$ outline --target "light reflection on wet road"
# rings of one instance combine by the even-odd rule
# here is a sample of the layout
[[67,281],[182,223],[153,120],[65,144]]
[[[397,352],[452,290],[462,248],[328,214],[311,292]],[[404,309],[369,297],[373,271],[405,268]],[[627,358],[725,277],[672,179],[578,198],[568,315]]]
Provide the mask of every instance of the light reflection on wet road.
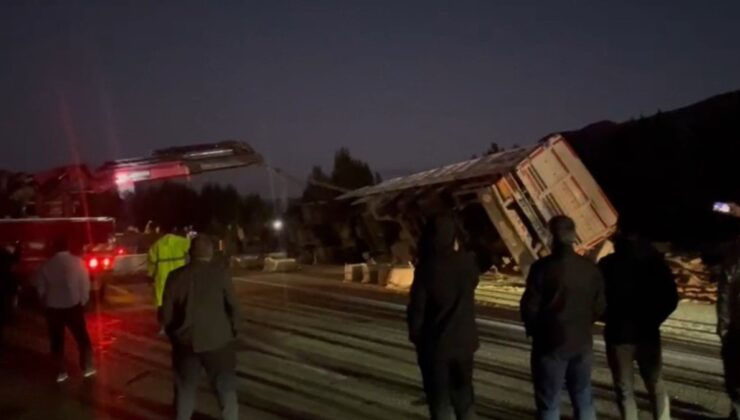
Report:
[[[402,307],[406,297],[373,289],[352,287],[303,275],[255,274],[235,281],[245,315],[239,338],[238,369],[241,419],[306,418],[361,419],[425,418],[425,407],[419,404],[421,389],[412,348],[407,342]],[[169,344],[158,335],[154,311],[148,304],[121,304],[88,313],[88,325],[94,343],[99,374],[94,380],[83,381],[75,369],[69,382],[59,386],[53,384],[43,320],[37,315],[23,312],[7,335],[11,344],[3,358],[0,385],[0,417],[31,419],[170,419],[172,393]],[[528,363],[528,345],[517,325],[508,320],[486,318],[481,324],[483,348],[476,357],[476,384],[478,411],[481,418],[514,419],[532,418],[532,399]],[[666,359],[666,377],[673,402],[675,418],[717,418],[728,409],[716,355],[702,351],[703,367],[685,363],[693,357],[685,348],[672,346],[669,351],[677,354]],[[594,372],[594,387],[600,418],[617,418],[603,353],[598,350]],[[217,418],[218,408],[204,381],[201,387],[198,418]],[[147,296],[147,289],[126,284],[137,296]],[[68,355],[71,362],[76,355],[70,339]],[[644,391],[639,395],[642,407],[646,403]]]

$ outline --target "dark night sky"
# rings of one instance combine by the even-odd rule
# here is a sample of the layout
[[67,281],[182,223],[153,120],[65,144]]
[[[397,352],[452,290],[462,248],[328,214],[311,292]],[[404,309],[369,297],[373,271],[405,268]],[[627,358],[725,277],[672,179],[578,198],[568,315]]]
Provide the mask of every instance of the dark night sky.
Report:
[[[77,149],[82,160],[95,164],[107,159],[145,155],[154,148],[232,138],[246,140],[278,166],[303,177],[314,163],[329,167],[334,150],[343,145],[387,177],[467,158],[484,150],[492,140],[504,145],[532,143],[549,132],[579,127],[602,119],[620,120],[682,106],[740,86],[740,1],[568,1],[546,2],[510,1],[283,1],[149,2],[3,1],[0,10],[0,169],[39,170],[73,161]],[[243,190],[267,191],[267,180],[256,171],[223,173],[218,179],[236,184]]]

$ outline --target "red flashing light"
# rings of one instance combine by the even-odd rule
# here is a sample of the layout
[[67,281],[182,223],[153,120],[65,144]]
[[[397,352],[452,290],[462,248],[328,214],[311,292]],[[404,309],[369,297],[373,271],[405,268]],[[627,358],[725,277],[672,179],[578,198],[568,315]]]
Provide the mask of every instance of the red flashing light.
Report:
[[111,263],[111,259],[106,257],[106,258],[103,259],[103,264],[102,264],[104,269],[108,269],[110,267]]
[[88,260],[88,266],[90,269],[94,269],[98,268],[99,264],[100,264],[98,259],[94,257]]
[[124,255],[126,251],[125,250],[124,248],[117,248],[116,251],[116,255]]

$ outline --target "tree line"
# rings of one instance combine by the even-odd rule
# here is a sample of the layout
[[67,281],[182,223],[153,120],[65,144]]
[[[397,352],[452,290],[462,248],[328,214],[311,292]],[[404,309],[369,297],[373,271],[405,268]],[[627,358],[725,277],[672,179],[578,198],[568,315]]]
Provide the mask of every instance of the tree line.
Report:
[[350,190],[374,184],[381,181],[380,174],[372,171],[368,163],[353,157],[347,148],[341,148],[335,154],[332,168],[328,175],[319,165],[312,168],[301,196],[277,204],[263,198],[257,194],[243,194],[230,185],[207,184],[199,190],[187,183],[175,181],[138,185],[134,192],[120,198],[115,191],[89,197],[89,207],[91,215],[115,216],[121,229],[130,227],[142,230],[148,223],[163,229],[190,226],[199,231],[221,235],[231,226],[239,226],[250,232],[258,232],[271,227],[271,222],[277,218],[290,217],[294,220],[300,219],[300,205],[306,203],[320,203],[334,200],[340,194],[342,189]]

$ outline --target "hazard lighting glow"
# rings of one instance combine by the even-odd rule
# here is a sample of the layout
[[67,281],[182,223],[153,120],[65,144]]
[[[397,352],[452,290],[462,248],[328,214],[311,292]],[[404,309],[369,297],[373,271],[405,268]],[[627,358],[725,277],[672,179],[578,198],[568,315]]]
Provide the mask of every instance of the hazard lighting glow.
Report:
[[111,263],[111,262],[110,258],[104,258],[103,261],[103,267],[107,269],[108,268],[110,267]]
[[119,185],[128,183],[129,182],[130,182],[128,174],[122,173],[120,174],[116,174],[115,179],[116,184],[120,184]]
[[91,269],[96,269],[99,265],[100,264],[98,259],[94,257],[88,260],[88,267]]
[[144,171],[124,172],[120,172],[115,174],[115,183],[119,185],[123,185],[149,179],[151,175],[149,170],[142,170]]
[[118,248],[116,251],[116,255],[124,255],[126,251],[125,250],[124,248]]

